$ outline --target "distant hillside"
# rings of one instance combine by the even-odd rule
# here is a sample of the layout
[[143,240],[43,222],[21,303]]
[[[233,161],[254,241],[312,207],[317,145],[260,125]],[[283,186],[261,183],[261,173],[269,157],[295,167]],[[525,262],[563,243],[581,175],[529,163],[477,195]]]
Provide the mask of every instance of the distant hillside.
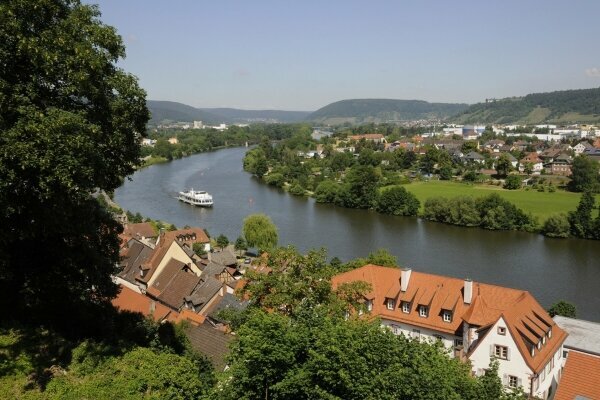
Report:
[[203,121],[206,124],[213,124],[230,122],[228,118],[218,115],[177,102],[165,101],[148,100],[147,105],[151,113],[151,117],[150,124],[158,124],[167,121],[172,121],[191,122],[195,120]]
[[460,123],[510,123],[533,124],[545,122],[560,123],[581,123],[600,122],[600,88],[591,89],[571,90],[530,94],[523,97],[506,98],[485,103],[474,104],[461,113],[449,119],[453,122]]
[[284,123],[289,122],[297,122],[304,121],[311,112],[303,111],[262,110],[246,110],[230,108],[203,108],[202,110],[225,117],[235,122],[280,122]]
[[425,101],[415,100],[371,99],[353,99],[349,100],[344,100],[332,103],[316,111],[308,116],[309,119],[320,123],[331,124],[348,122],[352,123],[375,122],[387,122],[408,120],[447,118],[464,110],[469,106],[465,104],[443,103],[429,103]]
[[207,124],[230,123],[267,122],[297,122],[305,120],[311,112],[297,111],[267,110],[245,110],[230,108],[197,108],[176,102],[164,101],[148,100],[147,105],[151,112],[152,116],[149,124],[157,124],[166,121],[172,121],[191,122],[195,120],[200,120]]

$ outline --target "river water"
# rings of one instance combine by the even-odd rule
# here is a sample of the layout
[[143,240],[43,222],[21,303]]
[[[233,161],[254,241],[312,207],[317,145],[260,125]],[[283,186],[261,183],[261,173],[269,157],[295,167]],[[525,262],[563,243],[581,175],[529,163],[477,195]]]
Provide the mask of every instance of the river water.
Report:
[[[469,277],[476,281],[529,290],[545,308],[561,298],[576,304],[579,318],[600,321],[600,242],[576,239],[550,239],[540,235],[517,232],[487,231],[475,228],[458,227],[424,221],[410,217],[394,217],[363,210],[347,209],[325,204],[318,204],[312,199],[293,196],[281,190],[261,183],[242,169],[242,161],[246,148],[232,148],[196,155],[164,164],[155,165],[138,171],[115,192],[115,200],[121,207],[148,217],[173,223],[180,227],[187,225],[206,228],[213,237],[223,232],[232,242],[240,235],[243,219],[251,213],[264,213],[270,216],[279,229],[279,245],[294,244],[299,250],[326,247],[330,257],[336,256],[345,261],[358,257],[364,257],[374,250],[385,248],[397,257],[399,265],[411,267],[415,270],[462,278]],[[178,191],[190,188],[207,191],[213,195],[215,205],[212,209],[196,208],[178,201],[176,197]]]

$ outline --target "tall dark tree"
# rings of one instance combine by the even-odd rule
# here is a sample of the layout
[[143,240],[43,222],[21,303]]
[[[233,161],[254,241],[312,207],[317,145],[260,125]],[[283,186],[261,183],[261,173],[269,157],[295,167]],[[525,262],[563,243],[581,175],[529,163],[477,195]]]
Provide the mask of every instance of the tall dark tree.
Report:
[[101,303],[117,294],[117,287],[110,278],[118,261],[118,233],[122,228],[91,196],[97,190],[113,191],[139,163],[139,141],[149,118],[144,91],[138,87],[136,78],[117,67],[116,62],[125,55],[122,41],[113,28],[102,24],[97,7],[81,4],[76,0],[10,0],[0,3],[0,210],[0,307],[14,315],[29,315],[50,320],[69,309],[71,319],[79,304]]
[[580,192],[586,191],[588,190],[594,192],[600,192],[600,174],[599,176],[600,163],[590,159],[586,156],[580,156],[575,158],[573,162],[571,180],[568,186],[571,191]]
[[595,199],[593,195],[590,191],[587,191],[582,194],[580,201],[576,210],[569,213],[568,218],[572,235],[581,238],[592,238],[592,232],[594,223],[592,215],[595,203]]

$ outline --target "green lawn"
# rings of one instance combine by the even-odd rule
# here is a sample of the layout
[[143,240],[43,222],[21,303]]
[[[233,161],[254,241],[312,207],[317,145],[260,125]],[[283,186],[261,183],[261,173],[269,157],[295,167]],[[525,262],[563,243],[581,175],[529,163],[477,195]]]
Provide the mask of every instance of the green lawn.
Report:
[[[564,213],[575,210],[579,201],[580,194],[561,191],[557,191],[553,193],[547,192],[537,192],[534,188],[527,191],[523,189],[519,190],[505,190],[500,187],[485,185],[470,185],[458,182],[438,181],[428,181],[426,182],[415,182],[403,186],[409,191],[416,195],[423,205],[426,199],[434,196],[453,197],[464,195],[468,196],[479,197],[493,193],[497,193],[517,206],[526,212],[530,212],[542,222],[551,215],[563,212]],[[596,204],[600,204],[600,196],[596,196]]]

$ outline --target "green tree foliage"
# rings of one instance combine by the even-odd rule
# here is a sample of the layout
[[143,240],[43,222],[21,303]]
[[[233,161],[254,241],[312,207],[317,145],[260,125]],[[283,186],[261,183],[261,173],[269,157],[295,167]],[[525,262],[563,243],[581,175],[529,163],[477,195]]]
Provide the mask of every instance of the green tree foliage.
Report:
[[205,245],[204,243],[193,243],[193,250],[196,255],[201,256],[205,255],[206,254]]
[[126,352],[125,354],[106,357],[99,357],[92,355],[88,345],[84,343],[74,350],[72,363],[64,376],[57,377],[50,382],[46,390],[46,395],[51,399],[110,398],[116,399],[137,398],[160,399],[158,398],[183,399],[197,398],[207,392],[212,382],[204,382],[199,378],[198,369],[192,360],[176,354],[139,347]]
[[502,154],[498,159],[496,162],[496,170],[499,177],[506,177],[510,171],[511,169],[511,164],[510,160],[506,154]]
[[359,165],[350,169],[347,174],[345,180],[345,191],[343,194],[343,206],[351,208],[362,208],[366,209],[374,207],[377,195],[377,186],[381,176],[379,171],[371,165]]
[[276,246],[278,241],[278,237],[277,228],[266,214],[252,214],[244,219],[243,228],[243,235],[249,247],[256,247],[262,250],[268,250]]
[[451,180],[452,178],[453,171],[452,166],[448,164],[444,164],[444,165],[440,167],[439,174],[441,180]]
[[505,180],[505,182],[503,186],[505,189],[512,190],[516,190],[521,188],[522,184],[522,180],[520,176],[516,175],[509,175]]
[[576,318],[576,306],[571,303],[564,300],[560,300],[554,304],[547,310],[551,317],[558,315],[571,318]]
[[404,187],[398,186],[384,189],[379,196],[376,203],[376,210],[382,213],[400,216],[416,216],[420,207],[420,203],[414,194],[407,191]]
[[593,212],[595,203],[595,199],[591,191],[585,191],[582,195],[576,211],[569,212],[568,217],[571,233],[575,237],[592,239],[595,235],[594,230],[595,226],[593,218]]
[[599,176],[600,163],[590,159],[585,156],[580,156],[575,158],[573,162],[571,180],[568,185],[569,190],[577,192],[591,191],[596,193],[600,192],[600,174]]
[[229,245],[229,239],[223,234],[221,234],[217,237],[216,242],[218,247],[223,248]]
[[566,238],[570,236],[570,226],[569,221],[567,215],[563,214],[558,214],[549,217],[544,223],[542,228],[542,232],[545,236],[559,238]]
[[245,238],[241,236],[236,239],[235,244],[234,246],[236,250],[246,250],[247,248],[247,244],[245,239],[243,239]]
[[475,199],[468,197],[462,197],[460,196],[448,199],[441,197],[436,197],[427,199],[424,205],[423,218],[428,220],[464,226],[479,226],[485,229],[498,230],[532,230],[535,226],[535,220],[508,201],[496,194],[492,194],[487,196]]
[[325,180],[319,183],[314,193],[316,201],[320,203],[340,203],[341,201],[339,198],[341,189],[339,184],[333,181],[329,180]]
[[[110,278],[119,260],[117,233],[122,229],[90,195],[97,189],[111,192],[120,185],[124,176],[131,174],[139,163],[139,137],[144,134],[149,115],[145,102],[145,92],[139,88],[136,79],[115,65],[125,55],[122,41],[113,28],[102,24],[96,7],[65,0],[61,1],[12,0],[0,3],[0,157],[0,224],[3,228],[0,233],[0,308],[9,309],[12,315],[29,315],[39,321],[61,319],[65,309],[73,310],[80,303],[99,303],[115,296],[117,287]],[[73,313],[68,313],[68,328],[78,329]]]

